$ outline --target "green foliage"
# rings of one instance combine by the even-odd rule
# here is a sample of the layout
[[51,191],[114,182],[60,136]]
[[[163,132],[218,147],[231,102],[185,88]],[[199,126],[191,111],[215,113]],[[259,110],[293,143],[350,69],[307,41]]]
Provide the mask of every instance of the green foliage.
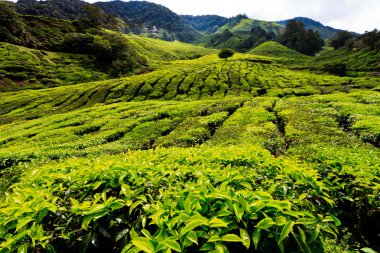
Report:
[[35,88],[54,87],[64,85],[69,85],[86,82],[106,79],[107,75],[96,68],[96,62],[94,57],[87,55],[82,55],[62,53],[56,53],[30,49],[5,43],[0,43],[0,54],[2,61],[0,64],[0,79],[2,79],[0,86],[0,91],[6,91]]
[[318,32],[314,32],[314,31],[310,29],[306,31],[302,22],[290,20],[286,25],[285,32],[280,36],[279,41],[284,45],[288,47],[296,50],[301,53],[309,55],[313,55],[321,50],[324,45],[324,41],[321,38]]
[[219,52],[218,57],[222,59],[226,59],[232,57],[234,55],[234,51],[230,49],[223,49]]
[[212,34],[216,32],[219,28],[223,26],[228,22],[228,18],[223,17],[215,15],[205,15],[199,16],[185,15],[181,15],[181,18],[188,24],[198,31],[208,34]]
[[[6,197],[1,207],[1,222],[2,248],[14,249],[21,246],[32,249],[51,249],[60,246],[59,250],[65,250],[68,245],[90,249],[101,248],[106,251],[115,247],[120,251],[133,250],[134,247],[147,252],[165,251],[169,248],[178,252],[188,250],[192,251],[218,249],[248,251],[255,246],[262,250],[269,247],[282,250],[292,246],[293,237],[297,236],[301,238],[300,246],[335,233],[338,220],[332,216],[323,216],[318,213],[312,197],[305,199],[303,191],[315,191],[316,196],[323,193],[326,189],[318,178],[316,171],[310,171],[289,162],[287,169],[282,169],[282,162],[274,159],[261,148],[233,147],[222,149],[212,148],[186,149],[159,149],[155,151],[144,151],[132,152],[115,157],[106,156],[83,165],[83,159],[73,159],[53,165],[33,168],[22,181],[13,187],[13,193]],[[281,188],[282,183],[297,182],[305,187],[288,191],[284,193]],[[252,172],[243,177],[240,172],[248,169]],[[110,246],[103,240],[105,236],[111,240]],[[57,230],[47,225],[52,223],[61,229]],[[258,176],[267,178],[257,183]],[[257,231],[261,233],[261,238],[256,237]],[[28,199],[26,195],[35,196]],[[310,179],[315,185],[309,184]],[[250,243],[251,236],[254,243]]]

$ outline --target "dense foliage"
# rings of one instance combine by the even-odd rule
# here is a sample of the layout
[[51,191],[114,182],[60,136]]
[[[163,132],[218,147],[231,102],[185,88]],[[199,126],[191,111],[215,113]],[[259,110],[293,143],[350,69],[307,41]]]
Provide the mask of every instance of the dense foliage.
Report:
[[234,51],[231,49],[223,49],[218,53],[218,57],[222,59],[226,59],[232,57],[234,55]]
[[346,32],[348,31],[343,31],[337,34],[331,41],[331,46],[332,46],[336,49],[346,47],[344,48],[352,49],[369,47],[370,49],[379,51],[380,47],[380,32],[376,29],[372,30],[374,31],[366,31],[363,35],[357,36],[353,36],[352,33]]
[[173,33],[177,40],[188,42],[192,42],[201,37],[200,34],[182,21],[181,17],[165,7],[160,5],[144,1],[130,1],[126,2],[120,1],[114,1],[110,2],[99,2],[95,4],[102,8],[107,13],[112,13],[117,15],[125,21],[130,27],[130,31],[137,34],[144,32],[144,28],[151,29],[155,26],[159,29],[166,29],[169,33]]
[[181,18],[188,24],[198,31],[203,32],[207,34],[212,34],[216,32],[217,31],[229,21],[229,19],[221,16],[215,15],[205,15],[199,16],[185,15],[181,15]]
[[292,21],[292,20],[287,23],[284,34],[281,35],[279,39],[280,43],[292,49],[294,49],[304,54],[313,55],[321,50],[324,45],[324,41],[321,38],[318,32],[314,32],[313,30],[309,29],[310,30],[305,30],[303,23],[298,21]]
[[282,26],[276,23],[272,22],[267,22],[258,20],[250,19],[245,15],[238,15],[238,16],[230,18],[227,23],[223,26],[215,33],[210,36],[207,46],[218,48],[231,48],[239,52],[246,52],[259,45],[267,41],[276,39],[278,35],[282,32],[283,28]]
[[327,26],[325,26],[319,22],[305,17],[298,17],[288,20],[276,21],[278,22],[275,22],[285,26],[290,21],[297,21],[302,22],[306,30],[311,29],[315,32],[319,33],[322,39],[330,39],[342,30],[337,29]]
[[89,5],[87,2],[79,0],[47,0],[43,1],[31,0],[18,0],[16,5],[18,13],[29,15],[42,16],[62,19],[66,19],[75,20],[81,18],[85,16],[85,7]]

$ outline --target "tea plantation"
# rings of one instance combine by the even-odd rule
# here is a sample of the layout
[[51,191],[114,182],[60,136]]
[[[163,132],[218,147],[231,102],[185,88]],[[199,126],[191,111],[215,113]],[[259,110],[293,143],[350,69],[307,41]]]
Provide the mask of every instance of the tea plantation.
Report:
[[380,79],[365,72],[377,70],[361,67],[353,70],[364,72],[356,77],[339,77],[322,72],[310,65],[310,58],[269,43],[246,54],[237,54],[226,60],[218,58],[214,51],[200,47],[189,50],[181,43],[155,45],[159,41],[132,36],[130,41],[152,64],[154,71],[128,77],[36,90],[31,89],[0,93],[0,252],[317,252],[371,252],[379,247],[380,222]]

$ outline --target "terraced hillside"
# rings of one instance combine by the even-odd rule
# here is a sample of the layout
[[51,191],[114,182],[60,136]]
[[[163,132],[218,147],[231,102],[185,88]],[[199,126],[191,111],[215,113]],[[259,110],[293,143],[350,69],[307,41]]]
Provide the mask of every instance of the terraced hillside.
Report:
[[6,123],[21,119],[33,119],[48,115],[66,112],[100,103],[130,102],[156,99],[161,100],[182,100],[215,99],[233,96],[253,97],[262,95],[282,97],[287,96],[304,96],[331,93],[335,91],[348,91],[358,89],[378,89],[380,81],[376,78],[343,78],[330,75],[315,74],[305,71],[293,71],[272,63],[267,58],[238,55],[233,59],[227,61],[218,59],[215,55],[189,61],[175,61],[166,65],[164,69],[145,74],[126,78],[82,84],[68,87],[60,87],[49,90],[25,91],[1,94],[0,111],[0,122]]
[[35,50],[6,43],[0,43],[0,91],[5,91],[25,89],[31,89],[53,87],[63,85],[67,85],[106,79],[109,76],[95,67],[96,64],[94,56],[62,53],[56,53],[39,50]]
[[[94,55],[77,54],[73,54],[31,49],[6,43],[0,43],[0,91],[11,91],[25,89],[37,89],[75,84],[108,79],[109,76],[106,70],[101,68]],[[218,52],[215,50],[180,42],[170,42],[131,35],[127,37],[130,43],[135,47],[139,54],[148,60],[149,69],[153,70],[174,60],[181,60],[197,58]]]
[[[192,53],[179,44],[170,51],[166,44],[157,47],[155,40],[150,40],[138,49],[155,63],[155,71],[141,75],[54,88],[0,93],[0,248],[6,252],[166,252],[349,252],[378,247],[380,191],[380,79],[375,77],[341,77],[302,70],[290,69],[284,64],[294,52],[282,49],[283,54],[273,57],[268,54],[237,54],[226,61],[210,55],[191,60],[177,60]],[[144,39],[134,36],[129,39],[138,46]],[[203,49],[206,55],[212,51]]]
[[369,48],[355,49],[351,50],[345,49],[334,50],[328,49],[323,50],[316,56],[308,56],[301,54],[278,43],[271,41],[264,43],[248,52],[251,54],[271,57],[275,63],[276,62],[285,65],[289,68],[298,69],[323,70],[324,66],[331,65],[344,64],[348,70],[347,75],[355,77],[368,75],[371,76],[379,76],[380,64],[380,54],[378,50],[372,50]]
[[217,32],[221,32],[227,29],[228,29],[233,33],[239,35],[244,35],[249,34],[254,27],[259,27],[266,31],[267,33],[271,33],[272,32],[277,35],[278,34],[284,30],[284,27],[278,23],[252,19],[246,18],[247,19],[242,19],[237,23],[228,23],[220,28]]

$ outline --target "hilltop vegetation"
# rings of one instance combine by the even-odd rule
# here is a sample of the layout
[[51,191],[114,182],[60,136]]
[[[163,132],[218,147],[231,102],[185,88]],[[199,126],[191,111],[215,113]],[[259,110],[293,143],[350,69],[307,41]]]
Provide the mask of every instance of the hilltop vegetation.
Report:
[[337,33],[341,31],[342,30],[337,29],[327,26],[325,26],[319,22],[308,18],[302,17],[295,17],[295,18],[288,20],[277,21],[275,22],[284,26],[290,21],[297,21],[302,22],[306,30],[310,29],[320,34],[322,39],[330,39],[334,37]]
[[212,34],[216,32],[223,26],[230,21],[228,20],[230,19],[221,16],[215,15],[205,15],[199,16],[185,15],[181,15],[181,18],[188,24],[198,31],[208,34]]

